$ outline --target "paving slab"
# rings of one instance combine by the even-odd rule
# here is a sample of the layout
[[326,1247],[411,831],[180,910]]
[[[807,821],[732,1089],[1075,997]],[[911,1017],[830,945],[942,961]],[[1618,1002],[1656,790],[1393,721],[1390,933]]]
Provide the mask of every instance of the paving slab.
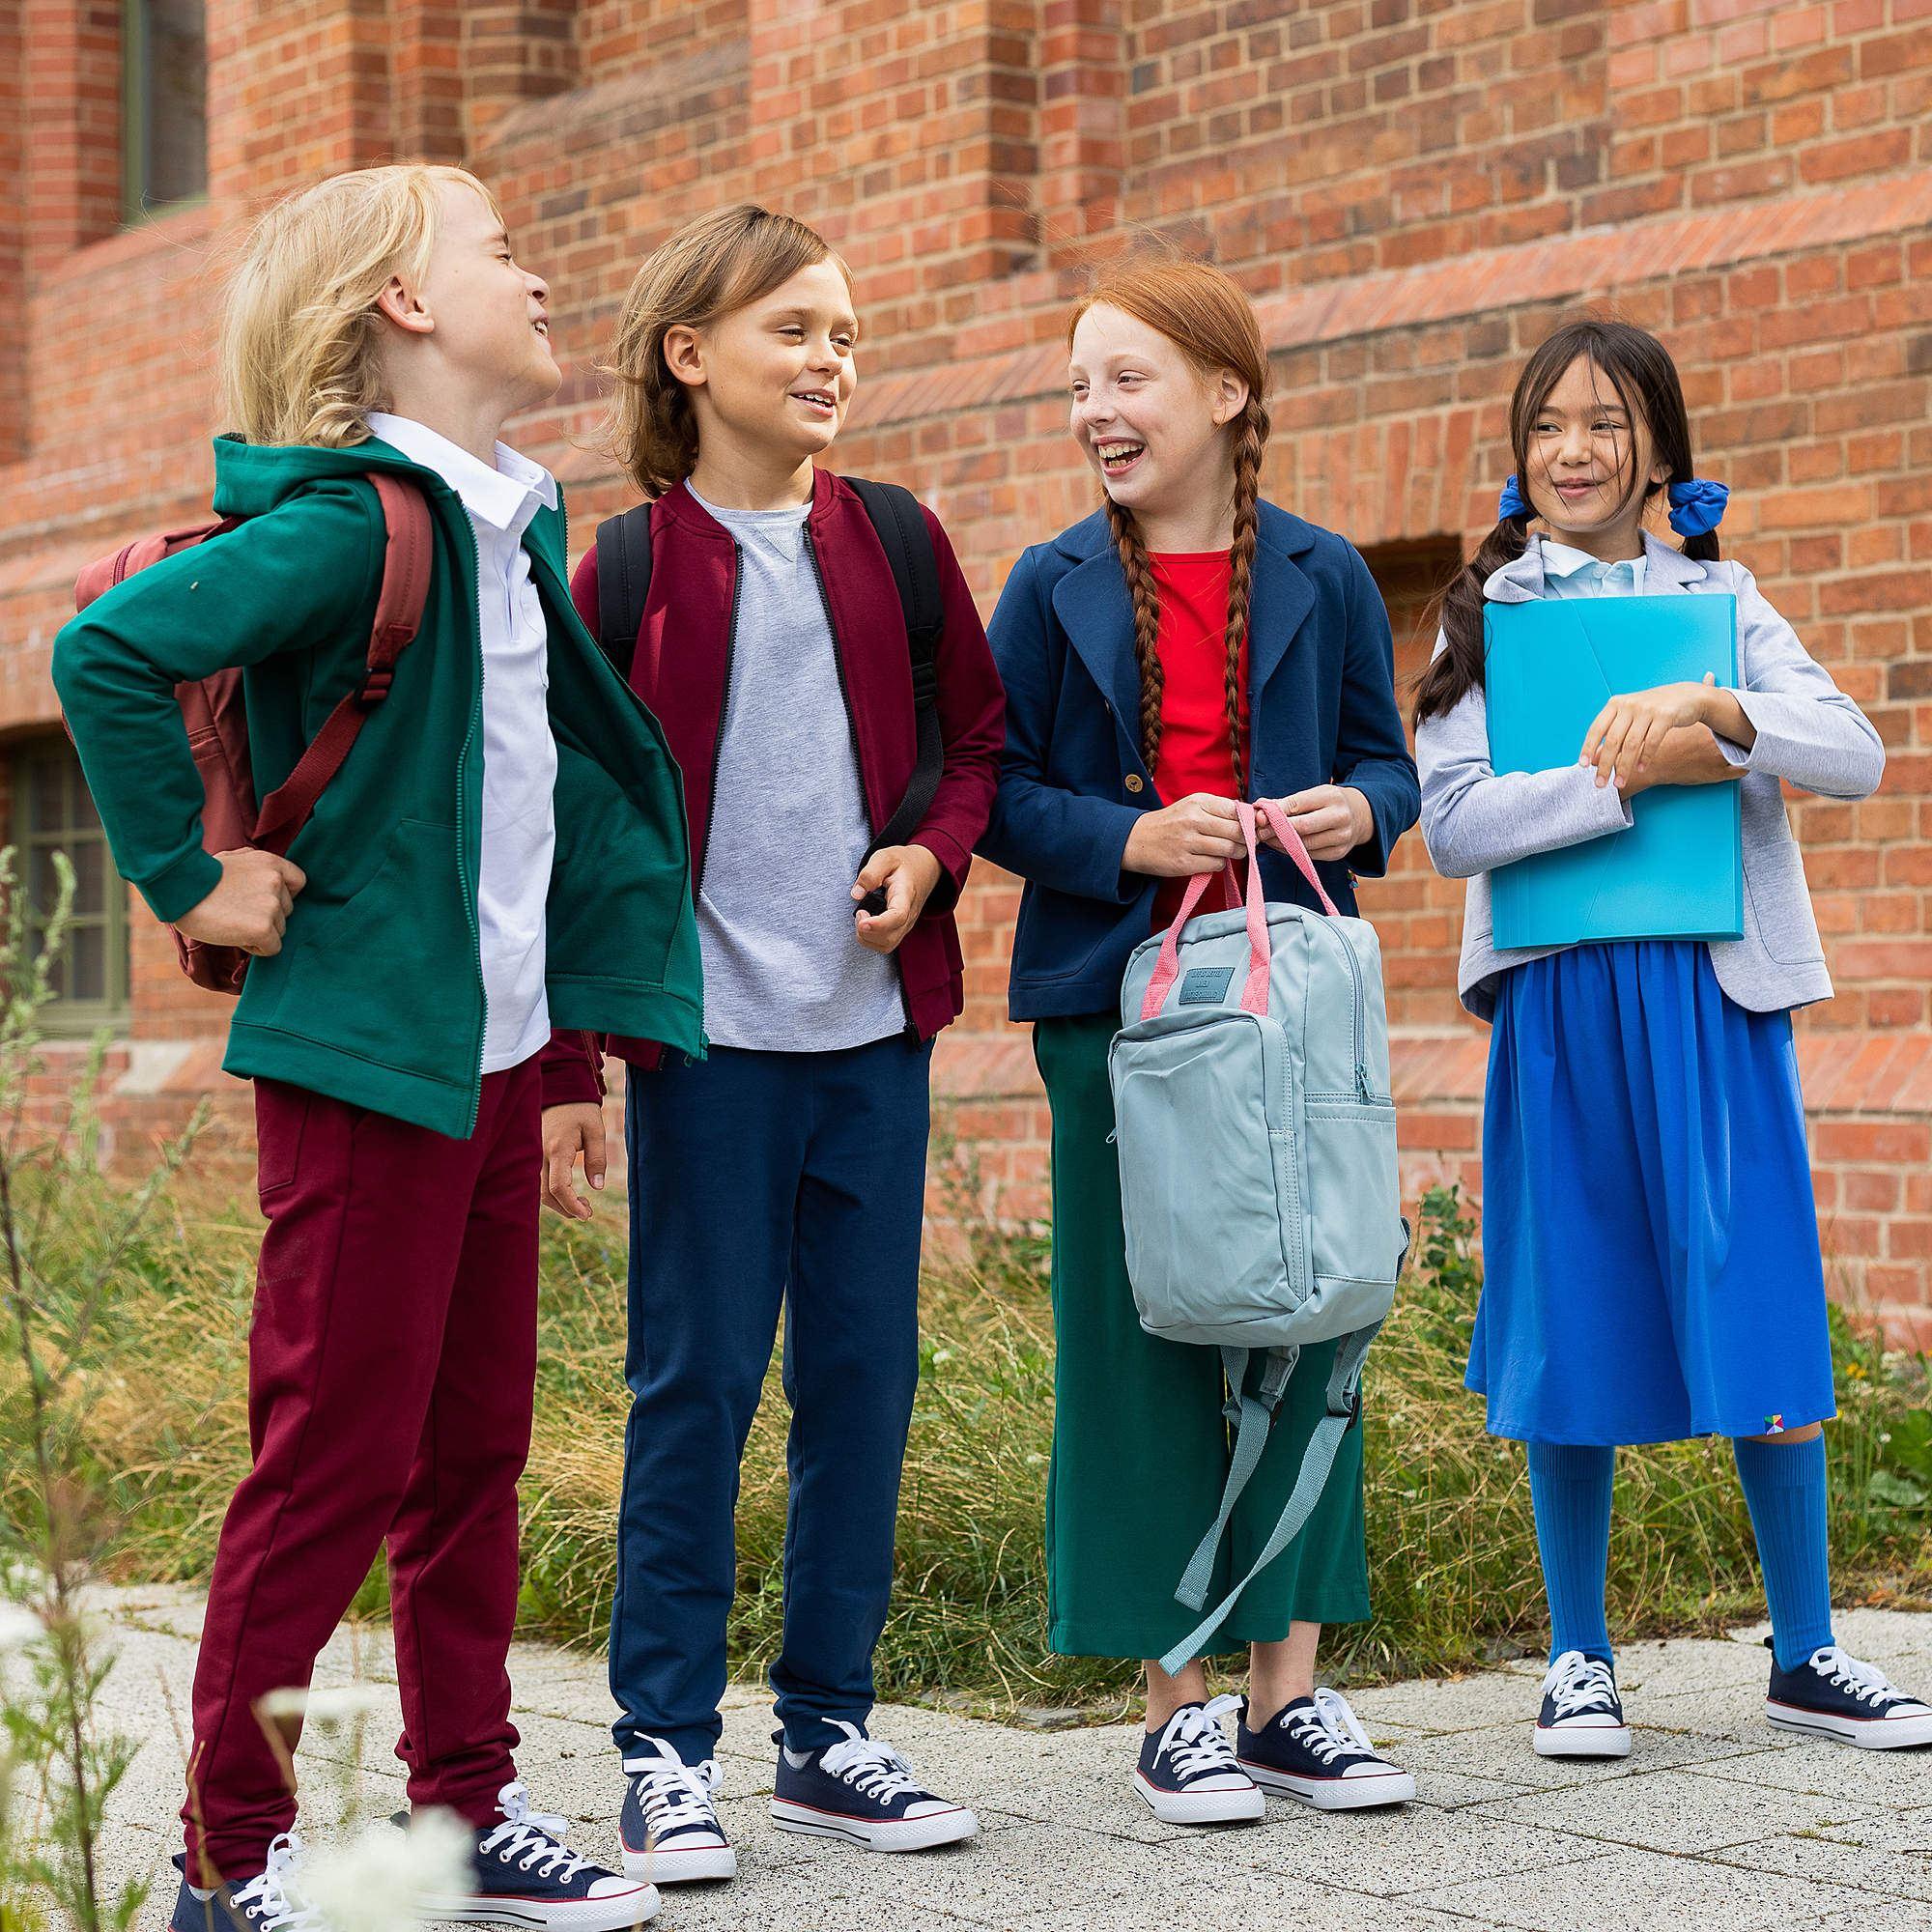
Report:
[[[1034,1731],[919,1706],[881,1706],[874,1724],[940,1786],[979,1810],[983,1832],[971,1847],[890,1860],[778,1831],[768,1814],[774,1758],[769,1692],[756,1683],[732,1686],[723,1714],[721,1812],[741,1859],[733,1885],[668,1890],[662,1924],[673,1932],[1250,1932],[1276,1924],[1304,1932],[1466,1932],[1485,1927],[1565,1932],[1932,1932],[1932,1752],[1864,1753],[1772,1732],[1761,1718],[1764,1655],[1747,1629],[1727,1637],[1630,1645],[1620,1662],[1636,1717],[1636,1750],[1621,1764],[1589,1766],[1536,1759],[1527,1736],[1541,1666],[1520,1660],[1481,1674],[1350,1692],[1369,1732],[1417,1774],[1417,1803],[1381,1813],[1322,1815],[1276,1799],[1260,1824],[1207,1833],[1160,1824],[1128,1784],[1140,1732],[1132,1722]],[[119,1648],[104,1708],[142,1747],[112,1804],[111,1878],[155,1877],[156,1904],[140,1923],[158,1927],[175,1880],[170,1872],[200,1601],[191,1588],[167,1586],[101,1592],[99,1609]],[[517,1645],[511,1670],[520,1767],[539,1806],[569,1818],[574,1848],[614,1861],[620,1784],[601,1660],[552,1646]],[[318,1687],[361,1686],[375,1703],[358,1726],[310,1724],[298,1758],[304,1833],[326,1845],[401,1806],[404,1787],[392,1747],[400,1722],[387,1628],[366,1623],[339,1630],[317,1667]],[[1838,1619],[1844,1642],[1909,1683],[1908,1666],[1932,1659],[1932,1614],[1849,1611]]]

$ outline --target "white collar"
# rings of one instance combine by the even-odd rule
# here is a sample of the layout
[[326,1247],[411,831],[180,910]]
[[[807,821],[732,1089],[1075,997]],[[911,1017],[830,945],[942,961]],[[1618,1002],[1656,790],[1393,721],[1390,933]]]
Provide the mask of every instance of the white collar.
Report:
[[1544,535],[1540,538],[1544,574],[1548,576],[1569,577],[1589,566],[1597,566],[1606,573],[1619,567],[1629,568],[1634,580],[1641,577],[1646,558],[1626,559],[1609,564],[1579,549],[1557,542]]
[[372,435],[388,443],[406,458],[436,472],[458,496],[468,512],[500,531],[520,535],[539,507],[555,508],[558,498],[554,478],[544,468],[499,441],[495,444],[496,467],[492,468],[428,426],[410,418],[382,412],[371,412],[366,419]]

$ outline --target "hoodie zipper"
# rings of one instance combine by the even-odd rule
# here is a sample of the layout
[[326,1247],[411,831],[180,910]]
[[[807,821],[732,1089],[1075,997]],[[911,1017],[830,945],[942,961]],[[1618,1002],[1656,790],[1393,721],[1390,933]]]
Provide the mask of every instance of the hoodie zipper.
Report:
[[742,574],[742,552],[734,537],[732,584],[729,603],[724,676],[718,731],[711,755],[703,841],[694,859],[692,895],[695,909],[699,895],[716,812],[718,786],[719,750],[722,746],[730,693],[730,684],[739,619]]
[[[809,517],[802,527],[804,549],[812,572],[832,645],[835,668],[844,709],[862,807],[870,843],[878,835],[866,795],[864,769],[857,728],[844,662]],[[916,1033],[898,948],[890,955],[907,1033]]]
[[483,1047],[487,1032],[487,990],[481,958],[480,919],[467,863],[465,791],[462,779],[482,715],[484,666],[480,628],[480,557],[468,512],[458,499],[462,536],[469,561],[469,621],[477,674],[475,696],[466,735],[459,753],[456,832],[464,909],[472,943],[472,956],[479,998],[480,1019],[471,1060],[472,1075],[469,1120],[464,1138],[473,1135],[480,1114]]

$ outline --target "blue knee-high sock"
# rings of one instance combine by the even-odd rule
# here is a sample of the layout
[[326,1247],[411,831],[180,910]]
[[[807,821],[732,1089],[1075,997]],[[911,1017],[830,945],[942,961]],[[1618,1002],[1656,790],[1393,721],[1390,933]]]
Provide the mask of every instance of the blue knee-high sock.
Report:
[[1526,1448],[1537,1536],[1551,1621],[1551,1660],[1571,1649],[1608,1660],[1611,1655],[1605,1603],[1615,1450],[1608,1447],[1530,1442]]
[[1780,1669],[1793,1669],[1820,1647],[1833,1643],[1830,1600],[1825,1446],[1822,1435],[1796,1444],[1735,1438],[1732,1446],[1754,1530],[1773,1630],[1774,1653]]

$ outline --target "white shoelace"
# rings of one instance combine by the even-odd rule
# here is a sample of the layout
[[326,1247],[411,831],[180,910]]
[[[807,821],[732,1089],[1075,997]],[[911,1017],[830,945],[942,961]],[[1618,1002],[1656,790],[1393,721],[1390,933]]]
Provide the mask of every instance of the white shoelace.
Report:
[[301,1861],[302,1845],[298,1834],[291,1833],[278,1835],[270,1844],[266,1870],[231,1894],[231,1906],[255,1915],[261,1932],[327,1932],[326,1922],[317,1911],[293,1894],[293,1880]]
[[1543,1694],[1553,1697],[1558,1718],[1593,1709],[1613,1710],[1615,1695],[1614,1678],[1609,1664],[1573,1649],[1563,1653],[1551,1663],[1542,1684]]
[[674,1831],[698,1826],[716,1832],[719,1828],[713,1800],[723,1781],[716,1759],[708,1759],[696,1766],[688,1766],[654,1739],[658,1754],[623,1760],[624,1773],[638,1779],[639,1800],[645,1816],[647,1845],[653,1846]]
[[841,1720],[832,1720],[848,1735],[839,1743],[826,1748],[820,1761],[824,1772],[883,1804],[906,1793],[923,1793],[908,1762],[891,1745],[864,1736],[856,1727]]
[[521,1781],[511,1782],[498,1791],[498,1805],[505,1818],[480,1841],[480,1852],[559,1883],[566,1883],[590,1862],[570,1852],[554,1835],[553,1819],[530,1809],[527,1789]]
[[1854,1658],[1835,1646],[1824,1646],[1814,1652],[1808,1662],[1810,1668],[1837,1687],[1845,1690],[1860,1701],[1877,1706],[1893,1701],[1907,1701],[1906,1695],[1876,1667]]
[[1183,1707],[1171,1718],[1163,1731],[1158,1754],[1168,1756],[1179,1779],[1185,1783],[1197,1777],[1240,1771],[1236,1758],[1219,1719],[1239,1707],[1239,1697],[1225,1693],[1202,1705]]

